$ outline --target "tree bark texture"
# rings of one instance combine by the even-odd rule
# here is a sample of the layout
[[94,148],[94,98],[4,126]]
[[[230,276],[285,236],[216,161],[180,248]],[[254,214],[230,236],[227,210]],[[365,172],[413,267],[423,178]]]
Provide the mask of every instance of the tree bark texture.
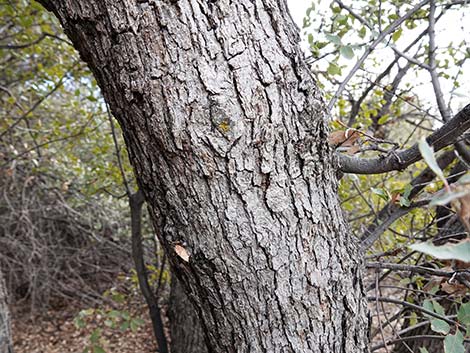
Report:
[[183,288],[178,279],[172,276],[170,296],[169,311],[168,315],[170,323],[171,346],[171,353],[208,353],[208,350],[203,331],[196,311],[192,303],[188,298]]
[[6,289],[6,286],[1,269],[0,272],[0,353],[13,353],[13,349],[11,329],[11,322],[10,313],[8,305],[8,297]]
[[358,247],[345,222],[337,198],[332,152],[326,144],[327,116],[321,95],[299,49],[299,35],[283,0],[42,0],[44,5],[55,13],[84,60],[88,63],[121,126],[138,182],[147,200],[156,231],[166,250],[175,273],[179,276],[198,312],[211,352],[297,352],[366,352],[367,323]]

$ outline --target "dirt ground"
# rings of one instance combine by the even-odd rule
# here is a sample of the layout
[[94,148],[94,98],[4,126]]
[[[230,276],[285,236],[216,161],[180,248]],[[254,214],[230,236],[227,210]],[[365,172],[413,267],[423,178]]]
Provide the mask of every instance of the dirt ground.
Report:
[[[77,328],[74,323],[74,319],[81,310],[85,309],[78,302],[64,303],[43,313],[32,316],[21,312],[17,309],[13,311],[13,336],[15,353],[82,353],[92,345],[90,337],[93,331],[98,328],[102,330],[97,345],[103,348],[106,353],[139,353],[158,352],[153,336],[151,324],[144,304],[135,302],[125,308],[116,308],[120,310],[127,310],[131,316],[141,319],[145,322],[133,332],[130,328],[123,331],[119,328],[111,328],[105,325],[106,318],[98,314],[88,316],[85,320],[86,326],[82,328]],[[104,351],[88,349],[87,353],[101,353]]]

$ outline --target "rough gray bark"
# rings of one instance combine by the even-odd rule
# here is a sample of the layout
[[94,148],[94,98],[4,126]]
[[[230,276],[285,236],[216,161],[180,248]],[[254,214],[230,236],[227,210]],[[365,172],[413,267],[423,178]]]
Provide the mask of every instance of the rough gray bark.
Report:
[[2,271],[0,271],[0,353],[13,353],[13,348],[11,332],[11,323],[10,314],[8,306],[8,297]]
[[[40,0],[58,16],[66,32],[90,67],[121,126],[140,187],[145,195],[155,227],[176,272],[199,313],[211,352],[297,352],[366,352],[367,324],[360,271],[360,257],[357,245],[344,221],[337,199],[332,154],[325,141],[327,133],[326,113],[319,91],[300,53],[297,30],[290,17],[284,0]],[[185,261],[182,248],[189,254],[189,261]]]
[[171,341],[170,345],[171,349],[171,353],[208,353],[208,349],[204,338],[204,334],[194,307],[185,294],[184,289],[179,282],[177,278],[173,277],[171,284],[169,311],[168,315],[170,323],[170,329]]

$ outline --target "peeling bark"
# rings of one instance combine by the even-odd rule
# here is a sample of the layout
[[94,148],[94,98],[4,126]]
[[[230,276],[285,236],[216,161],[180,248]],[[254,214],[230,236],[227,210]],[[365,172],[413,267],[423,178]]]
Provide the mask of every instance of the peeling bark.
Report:
[[[326,144],[327,118],[321,95],[299,49],[298,31],[290,17],[284,0],[41,0],[43,4],[57,15],[71,40],[91,69],[122,128],[139,186],[145,195],[156,231],[169,257],[173,270],[181,280],[198,312],[211,352],[292,352],[353,353],[366,351],[367,324],[360,270],[361,262],[357,245],[346,224],[337,199],[332,153]],[[188,262],[175,251],[176,246],[190,254]]]

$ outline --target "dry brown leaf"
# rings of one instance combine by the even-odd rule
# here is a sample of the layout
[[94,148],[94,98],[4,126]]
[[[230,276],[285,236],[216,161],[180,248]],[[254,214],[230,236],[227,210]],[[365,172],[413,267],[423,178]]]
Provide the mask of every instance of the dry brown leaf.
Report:
[[328,137],[328,143],[331,145],[340,145],[342,141],[344,141],[345,140],[344,131],[334,131],[330,133]]
[[344,130],[333,131],[328,137],[328,143],[331,145],[337,146],[350,147],[354,145],[362,134],[359,131],[350,129],[348,129],[343,131]]
[[457,185],[453,184],[451,187],[452,191],[459,193],[462,192],[468,193],[461,197],[451,201],[451,204],[454,210],[457,214],[468,232],[470,232],[470,184],[465,184]]
[[184,247],[180,245],[175,245],[174,249],[177,255],[186,262],[189,262],[190,255]]
[[412,96],[406,96],[402,97],[403,100],[407,102],[412,102],[414,101],[414,97]]
[[465,295],[467,292],[467,287],[461,284],[457,283],[452,283],[452,284],[446,281],[445,281],[441,283],[441,289],[448,294],[461,295]]
[[401,197],[401,196],[399,192],[395,192],[392,194],[391,203],[391,204],[395,204],[395,203],[399,202],[399,201]]
[[454,260],[454,267],[459,270],[463,270],[468,269],[470,268],[470,262],[466,262],[459,260]]

